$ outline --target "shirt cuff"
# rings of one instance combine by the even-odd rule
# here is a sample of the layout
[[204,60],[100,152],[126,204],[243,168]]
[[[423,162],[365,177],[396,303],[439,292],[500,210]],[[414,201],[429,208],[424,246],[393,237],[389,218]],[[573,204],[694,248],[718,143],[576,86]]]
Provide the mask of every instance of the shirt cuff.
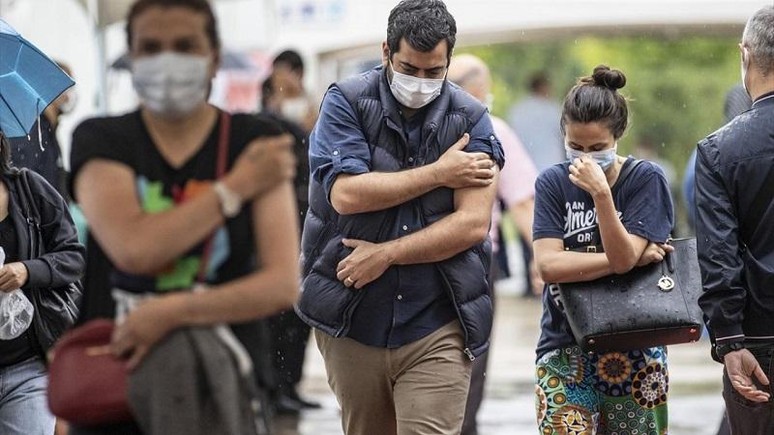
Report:
[[43,288],[51,286],[52,280],[51,270],[48,263],[39,259],[33,259],[31,260],[25,260],[20,262],[28,269],[28,276],[27,283],[21,288]]
[[727,344],[737,342],[743,342],[745,338],[745,335],[742,329],[741,325],[729,325],[718,328],[713,326],[712,330],[715,338],[715,344]]

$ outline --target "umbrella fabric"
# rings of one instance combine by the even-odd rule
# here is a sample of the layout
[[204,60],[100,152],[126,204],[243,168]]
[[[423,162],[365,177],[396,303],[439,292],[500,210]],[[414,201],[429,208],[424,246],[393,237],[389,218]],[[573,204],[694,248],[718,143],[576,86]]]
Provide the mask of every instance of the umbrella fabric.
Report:
[[42,111],[65,90],[74,84],[73,80],[59,68],[57,64],[29,42],[22,37],[6,22],[0,19],[0,128],[7,137],[15,137],[26,136]]

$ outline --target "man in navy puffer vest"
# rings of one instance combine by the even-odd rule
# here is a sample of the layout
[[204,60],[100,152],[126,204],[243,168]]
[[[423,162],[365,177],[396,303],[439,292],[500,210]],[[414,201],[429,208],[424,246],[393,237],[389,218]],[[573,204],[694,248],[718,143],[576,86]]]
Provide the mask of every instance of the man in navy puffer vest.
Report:
[[404,0],[393,9],[388,20],[387,40],[382,43],[383,66],[332,85],[324,97],[319,118],[310,138],[310,205],[303,232],[303,292],[296,312],[315,329],[315,336],[326,365],[328,379],[342,409],[342,422],[346,435],[399,434],[458,434],[461,426],[473,359],[486,350],[492,323],[492,306],[488,291],[490,245],[487,237],[498,172],[505,159],[484,106],[445,78],[456,36],[456,23],[441,0]]

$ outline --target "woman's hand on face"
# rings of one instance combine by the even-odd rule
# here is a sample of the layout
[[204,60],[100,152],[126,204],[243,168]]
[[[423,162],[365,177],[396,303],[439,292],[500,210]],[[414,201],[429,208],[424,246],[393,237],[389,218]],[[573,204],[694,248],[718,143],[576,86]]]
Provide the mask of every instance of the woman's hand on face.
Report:
[[603,170],[591,157],[585,155],[575,159],[569,166],[569,178],[571,182],[593,196],[602,192],[609,191],[610,188]]
[[667,253],[670,253],[674,251],[674,247],[668,244],[662,244],[651,242],[649,242],[642,254],[636,265],[638,267],[662,261]]
[[176,312],[172,306],[170,297],[160,297],[146,300],[129,313],[122,323],[116,325],[112,336],[111,345],[111,352],[118,357],[127,359],[127,369],[134,370],[152,348],[156,344],[177,326],[175,319]]
[[9,292],[20,288],[27,283],[29,277],[29,273],[25,265],[20,262],[14,262],[3,265],[0,269],[0,291]]

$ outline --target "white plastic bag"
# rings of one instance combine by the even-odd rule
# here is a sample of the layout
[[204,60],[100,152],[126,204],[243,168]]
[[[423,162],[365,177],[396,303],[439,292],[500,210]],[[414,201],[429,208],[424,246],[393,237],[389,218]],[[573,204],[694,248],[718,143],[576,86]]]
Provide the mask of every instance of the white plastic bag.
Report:
[[[20,288],[9,292],[0,292],[0,340],[10,340],[18,337],[28,329],[31,324],[35,308]],[[0,267],[4,266],[5,257],[5,251],[0,246]]]

